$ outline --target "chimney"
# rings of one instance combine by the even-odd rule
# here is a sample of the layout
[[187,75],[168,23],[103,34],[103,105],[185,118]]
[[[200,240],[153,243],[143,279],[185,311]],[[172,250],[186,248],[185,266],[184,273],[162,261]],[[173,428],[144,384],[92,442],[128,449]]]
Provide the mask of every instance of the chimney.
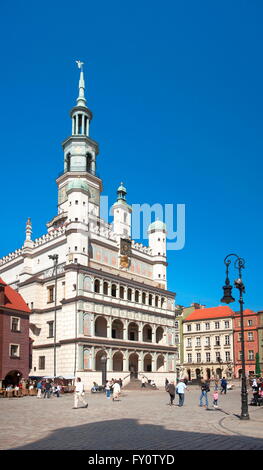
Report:
[[0,279],[0,305],[5,305],[5,285]]

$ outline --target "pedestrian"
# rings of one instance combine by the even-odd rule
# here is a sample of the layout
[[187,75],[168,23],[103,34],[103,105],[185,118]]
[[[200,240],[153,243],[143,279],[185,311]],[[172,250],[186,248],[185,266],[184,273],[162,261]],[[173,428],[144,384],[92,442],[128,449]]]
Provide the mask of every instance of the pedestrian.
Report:
[[224,394],[226,394],[227,388],[227,381],[224,376],[221,380],[221,393],[220,391],[221,395],[224,391]]
[[106,398],[109,399],[110,399],[111,392],[110,383],[109,381],[106,381],[105,389],[106,393]]
[[122,380],[120,377],[119,380],[120,388],[122,388],[123,384]]
[[81,379],[82,378],[78,377],[76,382],[74,394],[74,405],[73,409],[78,409],[78,402],[80,401],[85,405],[81,408],[86,408],[88,407],[88,403],[85,401],[84,396],[85,395],[84,390],[84,385],[81,381]]
[[117,380],[115,380],[113,386],[113,392],[112,401],[117,400],[119,401],[120,391],[120,386]]
[[58,384],[56,385],[55,386],[54,395],[57,395],[55,396],[60,397],[60,394],[61,388],[59,384]]
[[50,398],[52,386],[50,382],[47,379],[45,386],[44,395],[43,399],[44,398],[47,396],[47,398]]
[[175,386],[173,381],[169,383],[166,386],[166,391],[169,393],[170,397],[170,401],[169,405],[172,406],[173,404],[173,402],[175,398]]
[[165,382],[165,389],[169,383],[169,381],[166,377]]
[[146,388],[146,378],[143,376],[141,380],[141,386],[142,388]]
[[[207,410],[208,408],[208,398],[207,394],[210,390],[209,383],[202,378],[201,381],[201,393],[200,397],[199,406],[202,407],[204,406]],[[203,397],[205,400],[205,405],[203,405]]]
[[215,389],[213,393],[213,404],[214,408],[218,408],[218,399],[219,393],[218,395],[218,390]]
[[189,390],[185,383],[184,379],[180,379],[180,380],[176,387],[176,390],[179,396],[179,402],[178,406],[181,407],[184,405],[185,391],[185,389]]
[[42,382],[40,379],[37,384],[37,398],[41,398],[42,386]]

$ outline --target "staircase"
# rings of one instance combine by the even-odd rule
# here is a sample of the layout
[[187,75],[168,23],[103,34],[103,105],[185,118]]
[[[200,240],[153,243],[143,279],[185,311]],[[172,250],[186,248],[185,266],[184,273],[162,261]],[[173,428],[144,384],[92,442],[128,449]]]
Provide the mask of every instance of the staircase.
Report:
[[155,388],[153,388],[150,384],[146,383],[146,387],[141,387],[141,380],[137,379],[132,379],[128,384],[123,387],[123,390],[128,390],[135,391],[133,390],[139,391],[137,390],[144,391],[152,391],[157,389]]

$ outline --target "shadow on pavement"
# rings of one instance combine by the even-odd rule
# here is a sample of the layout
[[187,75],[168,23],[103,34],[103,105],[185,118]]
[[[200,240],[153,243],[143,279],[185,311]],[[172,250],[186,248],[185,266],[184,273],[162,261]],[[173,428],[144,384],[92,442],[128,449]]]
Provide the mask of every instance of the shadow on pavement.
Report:
[[140,424],[137,420],[129,419],[122,419],[120,420],[106,420],[78,426],[59,429],[51,433],[45,438],[30,444],[14,448],[11,450],[148,450],[194,450],[198,449],[203,450],[251,450],[255,449],[259,450],[263,450],[263,440],[258,438],[240,436],[234,436],[206,433],[190,432],[166,429],[162,426],[149,424]]

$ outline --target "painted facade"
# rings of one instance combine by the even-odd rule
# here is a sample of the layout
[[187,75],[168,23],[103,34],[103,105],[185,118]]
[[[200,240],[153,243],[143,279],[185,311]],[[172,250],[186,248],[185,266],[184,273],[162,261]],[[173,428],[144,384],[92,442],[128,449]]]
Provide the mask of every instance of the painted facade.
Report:
[[[255,374],[256,368],[256,354],[259,350],[259,340],[258,333],[260,317],[258,313],[251,311],[253,310],[246,309],[243,314],[244,332],[245,361],[245,371],[247,376]],[[242,365],[241,360],[242,356],[241,347],[241,337],[240,314],[236,311],[234,318],[234,363],[235,361],[234,373],[236,378],[241,377],[242,369]]]

